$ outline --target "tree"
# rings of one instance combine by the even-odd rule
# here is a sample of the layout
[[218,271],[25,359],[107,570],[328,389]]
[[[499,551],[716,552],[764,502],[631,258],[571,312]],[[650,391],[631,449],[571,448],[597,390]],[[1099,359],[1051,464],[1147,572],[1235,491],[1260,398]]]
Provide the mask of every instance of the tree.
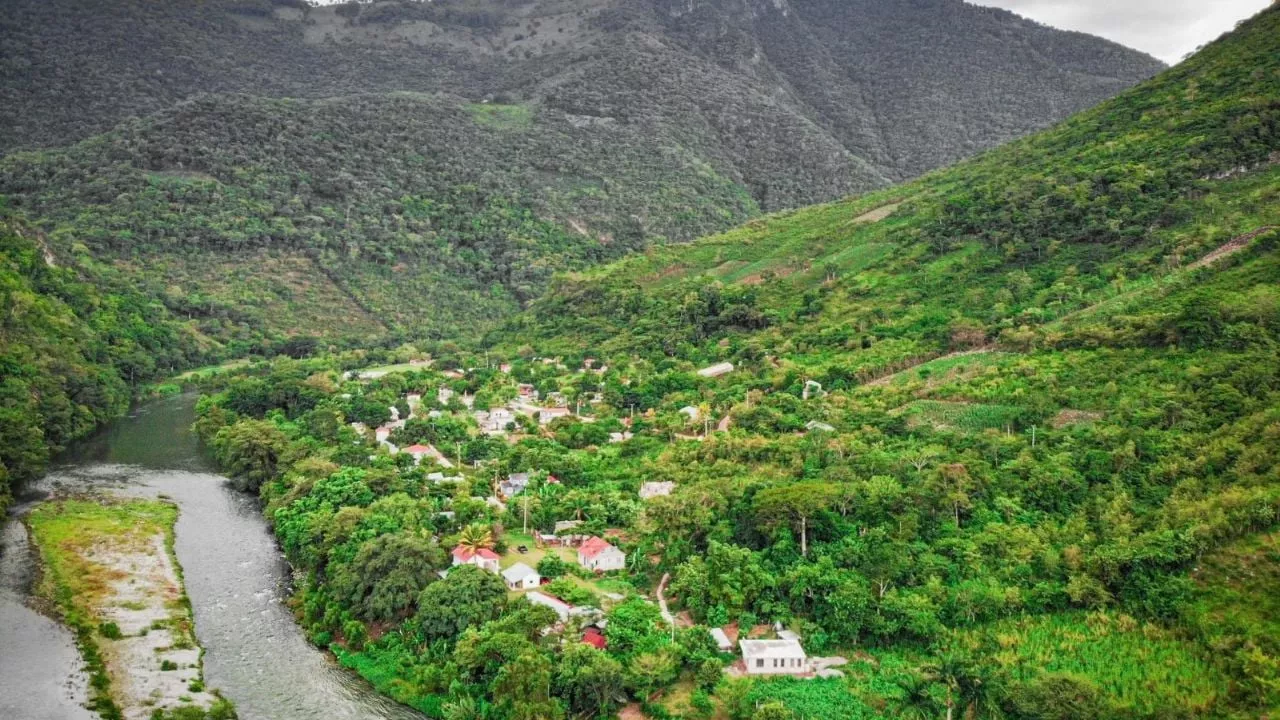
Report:
[[908,672],[894,678],[893,682],[901,692],[901,696],[893,699],[895,709],[902,720],[935,720],[941,708],[934,694],[934,686],[927,677],[917,672]]
[[836,489],[824,482],[810,481],[766,488],[755,495],[754,506],[757,516],[767,525],[779,525],[784,524],[794,528],[801,540],[801,555],[807,557],[808,541],[808,530],[810,519],[819,513],[828,510],[836,497]]
[[334,592],[357,607],[366,620],[390,620],[412,605],[424,588],[435,579],[435,572],[445,566],[446,556],[435,542],[409,532],[395,532],[381,535],[363,544],[351,563],[334,574],[333,582]]
[[463,528],[458,539],[459,546],[474,553],[482,549],[492,549],[496,544],[491,527],[481,524],[472,524]]
[[232,475],[240,489],[257,492],[262,484],[277,477],[280,461],[288,446],[288,440],[282,431],[269,421],[257,420],[243,420],[218,431],[213,440],[214,453],[222,466]]
[[506,586],[499,576],[471,565],[462,565],[453,568],[444,580],[428,585],[419,596],[417,613],[414,618],[417,626],[428,639],[442,639],[451,640],[458,637],[467,627],[476,626],[498,617],[506,606]]
[[570,715],[585,718],[601,716],[610,716],[625,698],[624,672],[621,663],[607,654],[584,643],[570,643],[565,649],[558,662],[552,687],[557,697],[563,699]]
[[507,711],[507,717],[511,720],[556,720],[565,716],[562,707],[550,694],[552,671],[550,659],[534,650],[530,650],[502,667],[491,686],[491,691],[496,702]]

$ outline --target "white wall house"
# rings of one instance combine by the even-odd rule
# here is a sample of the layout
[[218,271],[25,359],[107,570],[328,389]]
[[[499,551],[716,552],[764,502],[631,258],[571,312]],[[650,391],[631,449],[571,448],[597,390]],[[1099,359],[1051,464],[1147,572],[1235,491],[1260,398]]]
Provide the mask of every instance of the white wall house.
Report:
[[701,369],[696,373],[700,376],[710,378],[719,377],[734,371],[734,364],[727,362],[723,362]]
[[624,553],[616,547],[599,537],[592,537],[584,542],[578,549],[578,561],[581,566],[592,571],[605,572],[624,569],[626,564],[626,558]]
[[810,669],[806,654],[799,642],[793,639],[778,640],[740,640],[740,646],[746,672],[751,675],[774,675],[781,674],[798,675],[808,673]]
[[466,565],[473,565],[487,571],[495,573],[500,572],[499,563],[500,557],[491,550],[483,548],[475,551],[458,545],[452,552],[453,566]]
[[500,573],[510,590],[525,590],[539,587],[541,580],[540,573],[524,563],[516,563]]

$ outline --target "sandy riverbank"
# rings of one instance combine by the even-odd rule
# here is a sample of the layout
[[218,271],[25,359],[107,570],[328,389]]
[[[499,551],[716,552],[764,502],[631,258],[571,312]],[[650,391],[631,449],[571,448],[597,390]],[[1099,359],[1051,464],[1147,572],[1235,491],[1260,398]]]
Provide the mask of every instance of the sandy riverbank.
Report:
[[181,573],[172,551],[176,506],[162,501],[97,497],[54,500],[35,507],[26,518],[42,561],[41,594],[47,597],[72,629],[89,670],[97,709],[106,717],[147,720],[159,709],[167,715],[180,708],[192,708],[211,718],[231,717],[229,706],[204,687],[200,649],[196,641],[190,607],[183,588]]

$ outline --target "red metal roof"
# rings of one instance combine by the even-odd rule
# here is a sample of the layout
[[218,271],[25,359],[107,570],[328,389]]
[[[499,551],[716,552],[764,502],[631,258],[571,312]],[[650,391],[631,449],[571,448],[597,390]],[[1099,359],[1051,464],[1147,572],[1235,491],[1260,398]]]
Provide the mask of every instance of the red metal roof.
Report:
[[474,552],[470,549],[459,545],[452,550],[452,556],[463,562],[467,562],[477,555],[486,560],[496,560],[500,557],[491,550],[486,548],[482,548]]
[[593,536],[583,543],[579,550],[580,554],[587,559],[591,559],[603,552],[613,547],[610,543],[599,537]]
[[586,629],[582,637],[582,641],[600,650],[606,649],[608,644],[605,636],[596,628],[592,627]]

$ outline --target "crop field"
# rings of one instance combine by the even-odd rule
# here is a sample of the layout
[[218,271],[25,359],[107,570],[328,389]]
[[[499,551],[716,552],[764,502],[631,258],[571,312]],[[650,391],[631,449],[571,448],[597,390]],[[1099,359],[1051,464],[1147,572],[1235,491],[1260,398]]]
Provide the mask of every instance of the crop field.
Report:
[[990,429],[1012,429],[1025,410],[1015,406],[931,400],[921,400],[910,403],[901,410],[912,422],[931,425],[937,428],[953,429],[963,432],[980,432]]
[[1226,694],[1228,681],[1210,661],[1163,629],[1122,614],[1099,612],[1090,614],[1078,613],[1019,619],[995,624],[986,630],[1002,650],[993,658],[1017,679],[1031,679],[1042,673],[1067,673],[1088,679],[1097,685],[1121,708],[1145,716],[1178,709],[1187,716],[1200,716],[1208,712]]

